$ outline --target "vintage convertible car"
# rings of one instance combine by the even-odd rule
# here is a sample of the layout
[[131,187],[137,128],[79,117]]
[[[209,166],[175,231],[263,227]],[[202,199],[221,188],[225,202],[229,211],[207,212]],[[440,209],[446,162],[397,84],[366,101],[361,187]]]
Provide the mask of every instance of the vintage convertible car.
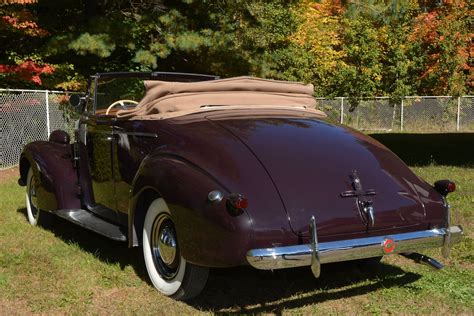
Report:
[[85,96],[70,98],[80,113],[74,143],[64,131],[54,131],[47,141],[37,141],[26,145],[20,159],[20,184],[26,186],[27,219],[34,225],[46,217],[41,212],[49,212],[111,239],[127,242],[130,247],[142,246],[144,259],[151,282],[162,293],[182,300],[197,296],[205,286],[209,268],[249,265],[259,269],[275,269],[309,266],[315,277],[319,277],[321,264],[344,261],[379,258],[385,255],[401,254],[436,268],[443,267],[440,263],[416,252],[438,246],[446,257],[452,245],[460,241],[463,228],[450,225],[450,211],[445,196],[456,188],[452,181],[442,180],[430,185],[418,177],[392,152],[372,138],[344,126],[329,123],[324,113],[314,109],[313,86],[294,82],[274,81],[248,77],[221,79],[207,75],[156,73],[103,73],[92,76]]

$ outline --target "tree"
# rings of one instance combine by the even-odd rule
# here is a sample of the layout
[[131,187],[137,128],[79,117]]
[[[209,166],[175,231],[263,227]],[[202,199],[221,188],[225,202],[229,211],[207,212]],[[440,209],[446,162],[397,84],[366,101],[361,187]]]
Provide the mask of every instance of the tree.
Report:
[[413,32],[410,37],[411,44],[415,47],[418,58],[418,82],[417,87],[420,94],[437,95],[460,95],[466,93],[472,93],[472,78],[469,78],[470,67],[468,63],[470,51],[472,51],[471,34],[472,26],[469,22],[472,16],[473,12],[465,1],[447,1],[427,12],[423,12],[414,19]]
[[[287,56],[289,37],[297,26],[287,1],[175,1],[110,0],[77,2],[72,0],[57,1],[43,0],[27,9],[29,13],[45,31],[44,36],[38,36],[34,39],[24,32],[20,37],[11,30],[5,34],[11,44],[0,56],[0,63],[5,65],[4,69],[10,71],[14,65],[18,65],[25,61],[51,65],[56,71],[41,82],[44,86],[67,89],[77,89],[79,83],[83,83],[86,74],[107,71],[148,70],[168,70],[210,72],[224,76],[251,74],[262,76],[279,77],[280,64],[285,62],[282,56]],[[4,77],[3,81],[10,85],[20,84]],[[11,13],[16,14],[19,7],[9,7]],[[15,41],[21,45],[13,45]]]
[[[47,36],[48,32],[44,29],[38,26],[32,13],[25,7],[21,5],[15,10],[5,6],[0,6],[0,32],[3,42],[4,55],[2,59],[6,59],[14,63],[6,64],[0,63],[0,79],[9,80],[15,84],[22,81],[29,82],[29,85],[42,84],[41,75],[53,73],[54,67],[43,62],[40,57],[30,51],[30,55],[25,58],[20,52],[30,50],[22,41],[18,41],[18,38],[26,38],[30,40],[30,43],[34,43],[40,38]],[[18,1],[7,0],[0,4],[12,4],[10,3],[21,4],[31,3],[35,1],[16,0]]]
[[382,53],[381,48],[378,42],[378,33],[376,29],[372,27],[371,22],[362,17],[354,19],[345,19],[344,24],[346,30],[343,39],[343,46],[342,48],[344,56],[335,79],[338,84],[335,93],[338,95],[350,97],[354,99],[377,95],[380,90],[381,84],[383,67],[380,61]]
[[407,94],[459,94],[472,91],[472,81],[469,77],[470,29],[471,9],[464,0],[431,1],[403,0],[336,1],[324,0],[201,0],[42,0],[26,6],[21,4],[4,4],[23,0],[3,0],[0,4],[0,34],[3,44],[0,54],[0,84],[4,87],[38,87],[73,90],[80,89],[89,74],[107,71],[143,71],[152,70],[212,73],[224,77],[248,74],[270,78],[296,80],[313,83],[318,96],[350,96],[354,99],[379,95],[388,95],[398,98]]
[[292,40],[304,50],[310,54],[310,60],[307,67],[302,67],[302,77],[307,81],[314,82],[315,86],[316,94],[320,96],[328,96],[335,95],[338,85],[336,78],[346,53],[341,49],[343,41],[343,27],[342,22],[344,9],[340,3],[333,1],[325,0],[318,3],[310,0],[304,0],[301,4],[297,11],[301,21],[296,33],[292,36]]
[[0,5],[15,4],[26,4],[37,3],[37,0],[0,0]]

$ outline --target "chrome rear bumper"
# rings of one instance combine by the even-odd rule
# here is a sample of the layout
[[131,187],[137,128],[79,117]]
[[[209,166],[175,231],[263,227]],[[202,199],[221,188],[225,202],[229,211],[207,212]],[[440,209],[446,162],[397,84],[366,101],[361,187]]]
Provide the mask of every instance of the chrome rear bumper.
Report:
[[311,231],[311,244],[298,245],[292,246],[256,249],[250,250],[247,254],[247,260],[250,265],[258,269],[269,270],[305,266],[311,266],[314,276],[319,277],[320,267],[321,264],[382,256],[391,254],[416,252],[422,249],[431,248],[443,247],[443,254],[447,254],[452,245],[460,242],[463,232],[462,227],[458,226],[405,233],[363,238],[318,243],[317,238],[317,233],[314,218],[312,218],[310,223]]

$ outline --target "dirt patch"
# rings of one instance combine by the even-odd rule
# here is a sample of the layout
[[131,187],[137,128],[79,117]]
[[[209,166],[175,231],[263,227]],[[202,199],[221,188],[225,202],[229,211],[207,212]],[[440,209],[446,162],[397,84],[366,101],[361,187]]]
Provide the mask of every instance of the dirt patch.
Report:
[[18,167],[12,167],[12,168],[1,170],[0,171],[0,182],[4,182],[5,181],[15,177],[19,177],[19,171]]
[[31,314],[31,310],[30,309],[27,305],[26,301],[22,300],[17,300],[13,301],[7,300],[2,298],[1,300],[0,298],[0,310],[2,315],[22,315]]
[[197,314],[197,311],[183,302],[178,302],[170,298],[162,296],[154,289],[147,285],[138,287],[116,287],[108,289],[101,287],[97,287],[92,293],[92,303],[88,311],[90,311],[94,314],[120,315],[125,314],[140,314],[139,310],[142,314],[165,315]]

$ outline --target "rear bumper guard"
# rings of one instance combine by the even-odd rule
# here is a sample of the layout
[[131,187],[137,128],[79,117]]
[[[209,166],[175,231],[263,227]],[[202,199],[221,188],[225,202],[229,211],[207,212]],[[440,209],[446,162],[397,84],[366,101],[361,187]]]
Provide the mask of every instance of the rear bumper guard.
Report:
[[361,259],[393,254],[399,254],[416,252],[423,249],[442,247],[444,256],[448,254],[451,246],[461,241],[463,230],[461,226],[453,226],[446,228],[439,228],[428,230],[372,237],[318,243],[316,223],[313,216],[310,221],[311,239],[311,243],[309,244],[281,247],[256,249],[250,250],[247,254],[247,260],[252,267],[259,269],[268,270],[307,266],[310,266],[315,277],[319,277],[321,264]]

